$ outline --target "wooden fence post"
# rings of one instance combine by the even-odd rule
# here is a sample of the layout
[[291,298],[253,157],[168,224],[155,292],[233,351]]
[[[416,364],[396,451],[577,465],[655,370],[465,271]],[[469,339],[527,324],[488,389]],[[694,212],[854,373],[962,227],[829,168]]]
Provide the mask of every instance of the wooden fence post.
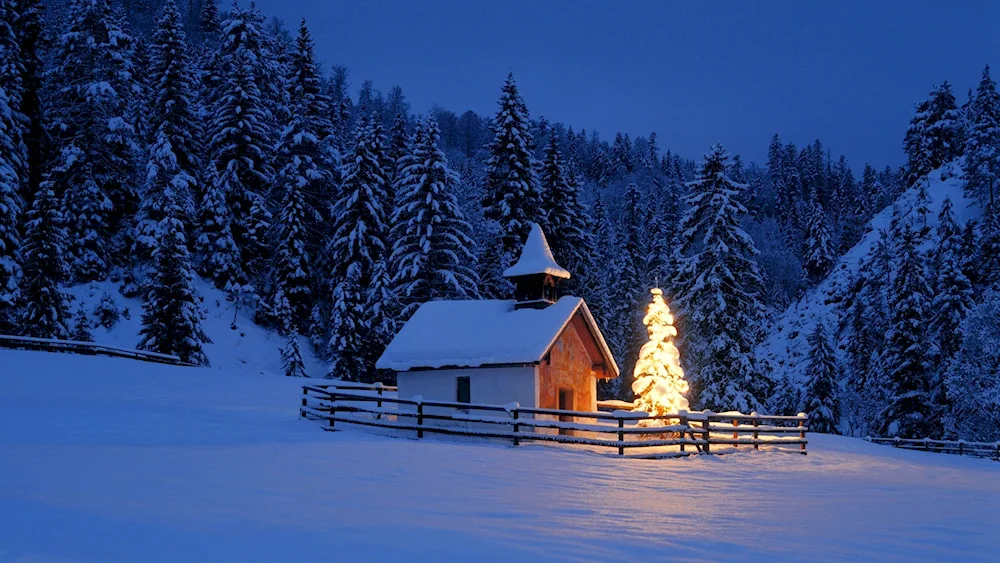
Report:
[[300,417],[305,418],[306,416],[306,412],[305,408],[307,407],[308,387],[303,386],[303,396],[301,402]]
[[417,435],[418,439],[423,437],[422,422],[423,424],[423,406],[422,402],[418,402],[417,407],[418,414],[417,419],[417,424],[418,428],[417,431]]
[[710,415],[707,413],[711,411],[706,411],[705,417],[702,423],[702,428],[704,432],[702,434],[705,441],[704,447],[704,451],[707,455],[711,453],[710,446],[710,433],[709,429],[710,425]]
[[686,411],[681,411],[679,414],[678,422],[680,426],[682,426],[681,432],[679,433],[680,439],[680,451],[685,453],[685,447],[686,437],[687,433],[684,431],[689,429],[686,415]]
[[334,428],[335,423],[336,407],[335,403],[336,399],[336,395],[334,393],[330,393],[330,404],[328,416],[329,426],[331,430]]
[[752,415],[754,417],[752,423],[754,428],[752,436],[753,442],[753,446],[755,450],[759,450],[759,435],[758,430],[759,424],[759,420],[755,411]]
[[518,422],[519,418],[519,412],[517,408],[514,408],[511,413],[514,421],[513,426],[513,434],[514,432],[513,442],[514,446],[519,446],[519,439],[518,434],[520,427]]
[[[377,402],[377,406],[380,410],[383,405],[381,398],[383,394],[383,384],[380,382],[376,382],[374,385],[376,389],[379,399]],[[381,419],[383,413],[379,412],[376,418]]]
[[805,426],[807,415],[804,413],[799,413],[799,420],[798,424],[799,430],[799,436],[802,441],[800,445],[800,449],[801,453],[806,454],[806,446],[805,439],[806,435]]
[[[739,434],[737,430],[733,430],[733,439],[737,441],[738,442]],[[735,418],[732,420],[734,428],[738,428],[739,424],[739,419]],[[734,444],[734,448],[738,448],[739,443],[735,443],[737,444]]]
[[959,449],[959,455],[963,455],[964,453],[964,440],[960,440],[958,441]]
[[624,454],[624,448],[623,444],[624,440],[624,433],[623,431],[624,419],[619,416],[618,419],[618,429],[619,427],[618,436],[619,445],[618,448],[618,454],[623,457]]

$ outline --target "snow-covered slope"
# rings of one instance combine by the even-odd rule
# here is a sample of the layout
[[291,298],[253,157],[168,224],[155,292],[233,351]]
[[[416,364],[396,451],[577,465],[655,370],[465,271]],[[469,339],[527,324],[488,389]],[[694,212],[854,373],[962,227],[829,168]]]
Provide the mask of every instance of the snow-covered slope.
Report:
[[[807,338],[821,320],[828,330],[827,334],[837,329],[841,305],[830,301],[848,285],[851,276],[859,270],[862,260],[867,261],[879,238],[879,231],[888,228],[892,214],[892,205],[874,217],[868,226],[868,231],[859,243],[839,259],[829,275],[801,299],[793,304],[770,324],[770,332],[758,349],[758,356],[770,362],[774,369],[773,376],[786,377],[794,383],[802,383],[807,365],[808,349]],[[953,163],[935,171],[928,175],[929,183],[928,192],[931,198],[929,224],[935,228],[941,204],[946,197],[951,199],[958,224],[964,224],[968,219],[978,217],[979,206],[971,206],[963,194],[963,182],[959,177],[957,165]],[[910,188],[895,203],[903,217],[913,214],[917,188]],[[948,179],[942,179],[942,174],[948,175]]]
[[[212,368],[232,369],[279,375],[283,373],[280,351],[282,339],[278,334],[254,323],[244,310],[237,312],[233,303],[225,300],[225,294],[199,279],[195,282],[206,318],[202,322],[203,329],[212,342],[204,346]],[[94,340],[98,343],[135,350],[140,339],[142,300],[123,298],[118,289],[118,284],[110,282],[99,282],[68,287],[67,292],[75,298],[71,308],[74,314],[80,305],[90,314],[92,322],[96,321],[93,312],[105,292],[109,293],[120,310],[127,311],[110,331],[100,326],[92,329]],[[311,353],[311,347],[303,337],[300,344],[307,373],[312,376],[324,376],[327,370],[326,366]]]
[[992,561],[999,549],[995,512],[1000,500],[1000,465],[993,461],[891,449],[844,437],[811,435],[809,456],[756,452],[663,461],[623,460],[584,451],[535,445],[519,447],[381,438],[352,432],[324,433],[316,423],[297,419],[300,380],[259,373],[247,363],[219,369],[184,368],[111,358],[0,350],[0,561],[817,561]]

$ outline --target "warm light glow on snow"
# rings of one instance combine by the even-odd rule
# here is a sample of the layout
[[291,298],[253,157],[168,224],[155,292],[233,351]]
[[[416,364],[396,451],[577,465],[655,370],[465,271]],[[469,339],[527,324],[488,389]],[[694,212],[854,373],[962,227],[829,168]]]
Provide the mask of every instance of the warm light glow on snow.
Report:
[[647,328],[650,341],[642,346],[634,371],[634,380],[632,388],[637,397],[634,409],[644,411],[654,415],[674,414],[681,410],[687,410],[689,405],[685,395],[689,388],[679,361],[679,352],[673,342],[677,332],[673,324],[673,317],[660,289],[651,289],[652,301],[643,320]]

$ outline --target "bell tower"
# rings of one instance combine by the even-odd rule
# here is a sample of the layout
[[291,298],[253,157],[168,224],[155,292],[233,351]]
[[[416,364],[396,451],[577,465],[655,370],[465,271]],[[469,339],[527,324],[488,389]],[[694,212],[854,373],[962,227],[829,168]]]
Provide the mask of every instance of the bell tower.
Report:
[[515,309],[526,308],[544,308],[556,302],[559,296],[557,287],[561,280],[570,279],[570,273],[557,264],[541,228],[537,223],[533,223],[530,232],[517,262],[504,272],[504,277],[508,278],[515,286]]

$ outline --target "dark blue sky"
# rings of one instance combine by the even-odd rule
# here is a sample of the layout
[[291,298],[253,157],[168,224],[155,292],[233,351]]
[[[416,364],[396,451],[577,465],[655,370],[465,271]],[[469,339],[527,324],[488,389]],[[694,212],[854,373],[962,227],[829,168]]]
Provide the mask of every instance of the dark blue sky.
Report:
[[318,57],[326,64],[346,64],[351,70],[352,89],[368,78],[383,92],[401,84],[415,111],[424,112],[435,103],[458,113],[468,109],[492,114],[505,73],[513,70],[532,115],[600,131],[605,139],[620,130],[635,135],[657,131],[661,147],[699,158],[715,140],[749,160],[763,160],[772,133],[801,145],[819,136],[835,154],[845,153],[858,174],[865,160],[878,166],[902,164],[901,140],[914,103],[942,80],[953,82],[960,105],[986,63],[1000,63],[1000,1],[831,1],[707,2],[551,0],[447,0],[403,1],[256,0],[265,15],[281,17],[292,30],[304,16],[315,36]]

